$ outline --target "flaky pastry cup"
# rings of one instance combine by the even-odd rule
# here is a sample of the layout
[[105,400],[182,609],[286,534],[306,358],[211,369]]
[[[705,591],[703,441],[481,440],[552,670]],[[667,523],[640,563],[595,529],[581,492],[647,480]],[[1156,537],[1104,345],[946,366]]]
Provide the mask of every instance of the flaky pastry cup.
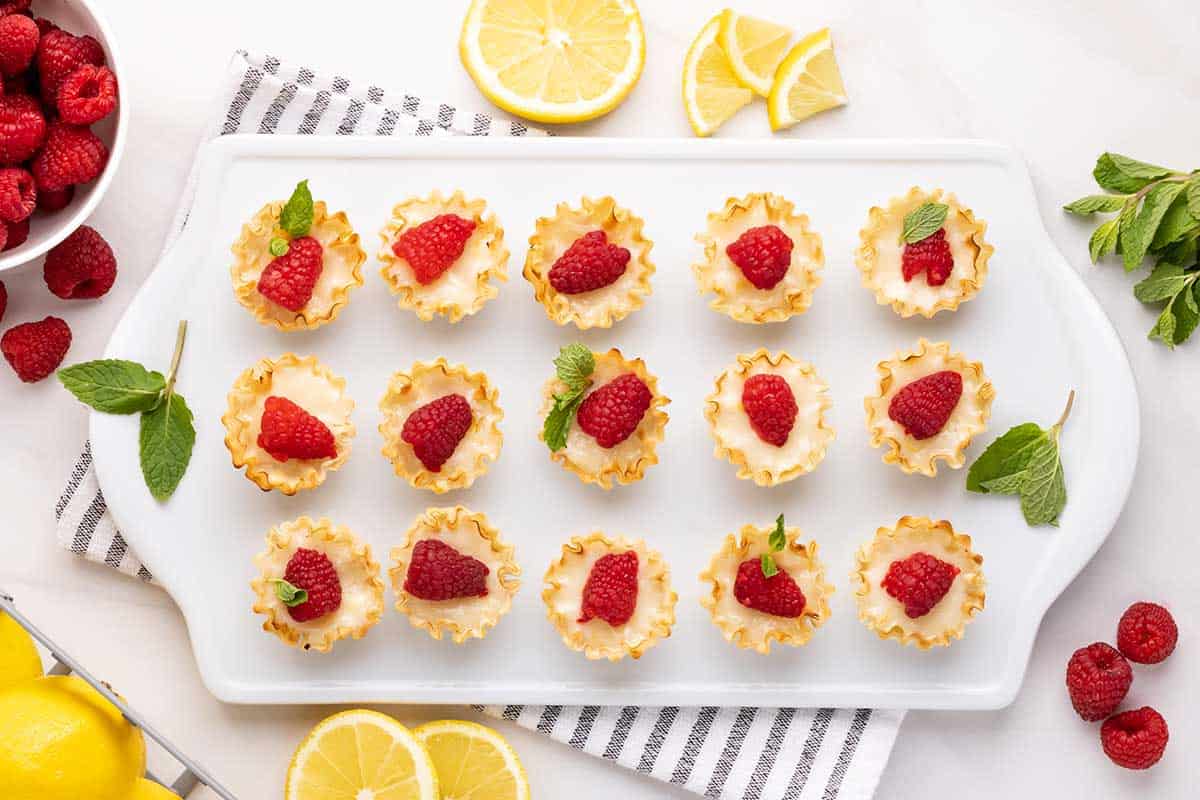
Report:
[[[561,326],[572,322],[580,329],[607,328],[643,305],[645,297],[652,293],[650,279],[656,270],[649,258],[652,242],[643,236],[644,220],[619,205],[610,195],[595,200],[583,196],[577,209],[564,202],[557,205],[554,216],[537,218],[534,234],[530,238],[523,274],[533,287],[537,301],[543,305],[549,318]],[[592,230],[604,230],[609,243],[629,249],[631,257],[622,276],[608,286],[592,291],[574,295],[561,294],[550,283],[549,274],[556,261],[579,238]]]
[[[326,517],[314,521],[305,515],[296,520],[279,524],[268,533],[265,550],[254,557],[254,563],[261,573],[250,583],[256,597],[253,612],[266,615],[263,630],[274,634],[290,646],[321,652],[328,652],[336,641],[348,637],[359,639],[382,617],[384,585],[380,577],[380,564],[372,559],[370,546],[360,540],[345,526],[336,526]],[[342,595],[339,609],[308,622],[298,622],[291,617],[286,606],[276,593],[273,581],[283,578],[288,562],[299,547],[323,552],[330,560],[338,574]]]
[[[669,637],[674,623],[677,595],[671,588],[669,569],[658,552],[648,549],[642,540],[633,540],[622,537],[610,538],[598,531],[584,536],[575,536],[563,546],[560,557],[551,563],[545,575],[542,597],[546,605],[548,617],[561,636],[567,647],[583,653],[588,659],[618,661],[626,657],[639,658],[660,639]],[[633,615],[627,623],[614,627],[599,617],[580,624],[583,590],[593,565],[603,555],[633,550],[638,555],[638,597]]]
[[[300,357],[291,352],[274,359],[264,358],[238,375],[228,395],[227,409],[221,420],[226,430],[225,443],[236,469],[245,468],[246,477],[264,491],[277,490],[289,495],[319,486],[331,472],[341,467],[348,458],[356,430],[350,416],[355,403],[346,393],[346,382],[323,365],[314,356]],[[285,462],[278,461],[257,444],[265,401],[272,395],[287,398],[323,422],[335,436],[336,458],[323,460],[291,459]]]

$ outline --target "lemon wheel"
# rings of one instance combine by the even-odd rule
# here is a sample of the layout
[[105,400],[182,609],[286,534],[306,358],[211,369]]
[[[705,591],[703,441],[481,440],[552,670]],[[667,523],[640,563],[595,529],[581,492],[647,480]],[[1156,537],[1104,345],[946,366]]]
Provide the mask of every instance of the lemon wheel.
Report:
[[529,800],[530,792],[525,772],[516,754],[499,733],[485,726],[470,722],[455,720],[444,720],[427,723],[412,731],[426,748],[436,767],[443,800],[458,800],[463,797],[472,800]]
[[767,101],[769,119],[773,130],[781,130],[817,113],[846,104],[848,98],[835,56],[829,29],[825,28],[808,35],[795,45],[778,67]]
[[708,136],[753,99],[754,93],[740,83],[718,41],[722,17],[719,13],[705,25],[691,45],[685,58],[682,80],[683,101],[689,122],[697,136]]
[[725,9],[721,14],[718,42],[728,59],[730,67],[740,84],[764,97],[769,95],[777,67],[785,56],[792,34],[791,29],[765,20],[739,14],[732,9]]

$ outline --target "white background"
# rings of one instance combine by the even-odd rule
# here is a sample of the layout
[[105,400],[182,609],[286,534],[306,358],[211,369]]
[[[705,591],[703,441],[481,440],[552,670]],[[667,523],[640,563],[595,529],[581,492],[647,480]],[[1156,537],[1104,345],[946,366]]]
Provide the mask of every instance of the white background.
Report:
[[[1200,428],[1195,399],[1200,390],[1199,341],[1172,353],[1144,338],[1155,315],[1132,298],[1130,281],[1113,262],[1093,270],[1085,256],[1089,226],[1060,212],[1061,204],[1094,189],[1089,174],[1095,156],[1105,148],[1186,170],[1200,166],[1196,139],[1200,90],[1195,58],[1200,12],[1193,2],[1039,1],[978,3],[745,2],[740,7],[805,29],[831,25],[852,104],[788,133],[809,137],[928,136],[993,138],[1015,145],[1030,162],[1042,215],[1052,236],[1112,317],[1131,355],[1142,398],[1142,452],[1133,494],[1109,542],[1046,616],[1021,695],[1001,713],[910,713],[880,785],[881,798],[1046,796],[1183,797],[1200,743],[1195,626],[1200,606],[1190,564],[1197,558],[1194,475]],[[122,276],[101,302],[66,303],[46,293],[37,267],[3,275],[10,297],[4,326],[54,313],[67,318],[76,334],[70,361],[96,357],[133,293],[154,262],[231,50],[244,46],[394,88],[487,107],[458,64],[456,39],[465,2],[258,2],[154,3],[114,0],[103,4],[124,53],[123,89],[133,111],[126,161],[93,222],[118,252]],[[0,528],[0,583],[33,618],[245,798],[278,797],[289,754],[306,730],[330,709],[233,707],[212,700],[199,682],[180,617],[165,594],[63,554],[53,542],[53,504],[85,434],[86,414],[52,381],[26,387],[0,366],[0,502],[6,521]],[[1160,668],[1138,668],[1128,705],[1151,703],[1167,717],[1173,738],[1163,763],[1145,775],[1113,768],[1099,749],[1098,727],[1077,721],[1062,689],[1064,665],[1072,650],[1095,639],[1112,639],[1120,611],[1139,598],[1170,605],[1183,629],[1179,651]],[[678,70],[688,43],[718,3],[642,0],[649,58],[641,82],[627,103],[607,118],[565,133],[680,137],[690,134],[678,102]],[[537,797],[688,797],[670,789],[513,729],[505,730],[526,763]],[[721,136],[769,136],[764,108],[745,109]],[[470,712],[459,709],[388,709],[406,723]]]

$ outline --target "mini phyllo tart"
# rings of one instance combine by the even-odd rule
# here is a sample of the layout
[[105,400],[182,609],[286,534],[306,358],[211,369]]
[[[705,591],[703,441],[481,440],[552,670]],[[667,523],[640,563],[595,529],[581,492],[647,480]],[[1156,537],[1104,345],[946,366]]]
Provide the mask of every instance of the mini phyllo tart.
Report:
[[613,540],[598,531],[582,537],[574,537],[563,546],[560,557],[551,564],[545,575],[542,595],[550,619],[568,647],[584,653],[587,658],[617,661],[627,656],[637,659],[659,639],[669,637],[675,620],[676,593],[672,590],[667,566],[658,552],[648,549],[643,541],[618,537]]
[[520,569],[514,558],[514,547],[503,541],[484,515],[459,506],[452,508],[430,508],[420,515],[408,531],[403,544],[392,549],[389,575],[397,600],[395,609],[408,617],[413,626],[425,630],[434,638],[440,640],[445,632],[458,645],[470,638],[483,638],[509,610],[519,586]]
[[952,353],[948,342],[930,343],[921,338],[913,352],[901,353],[878,364],[879,392],[865,400],[867,426],[873,447],[887,446],[882,461],[895,464],[906,473],[918,473],[931,477],[937,474],[937,460],[943,460],[951,468],[961,468],[965,462],[965,452],[973,437],[986,429],[995,392],[980,363],[969,361],[960,353]]
[[650,279],[656,268],[648,258],[653,243],[642,236],[643,220],[617,204],[614,198],[608,196],[595,200],[584,196],[578,209],[564,202],[557,205],[554,217],[539,217],[531,237],[523,273],[534,289],[536,299],[544,306],[549,318],[560,325],[572,323],[580,329],[609,327],[643,305],[645,297],[651,293]]
[[373,559],[369,545],[361,541],[345,526],[336,526],[325,518],[314,521],[306,517],[277,525],[267,534],[266,549],[255,557],[254,562],[260,573],[251,584],[257,598],[252,611],[267,616],[262,627],[289,645],[326,653],[337,640],[347,637],[360,638],[382,617],[384,584],[380,577],[380,565]]
[[824,265],[821,236],[809,230],[808,216],[795,213],[792,202],[772,193],[751,193],[742,198],[728,198],[722,211],[708,214],[706,231],[695,238],[704,246],[704,261],[693,266],[701,293],[713,293],[712,308],[740,322],[761,323],[782,321],[807,310],[820,280],[819,271]]
[[243,226],[239,237],[232,247],[234,258],[231,275],[236,298],[261,323],[286,331],[312,329],[334,320],[349,300],[350,290],[363,284],[361,266],[367,256],[343,211],[330,214],[324,201],[314,202],[306,180],[299,183],[288,201],[278,201],[267,204]]
[[976,295],[982,288],[994,248],[983,239],[988,225],[959,203],[953,194],[944,194],[940,188],[931,192],[914,187],[904,196],[891,199],[885,208],[871,207],[867,224],[860,232],[860,245],[855,254],[864,285],[873,291],[879,305],[890,305],[902,318],[919,314],[929,319],[942,310],[953,310]]
[[387,390],[379,404],[383,417],[379,430],[384,440],[383,454],[391,461],[397,475],[407,480],[413,487],[428,489],[438,494],[470,486],[500,454],[502,435],[498,424],[504,415],[498,404],[498,392],[483,373],[472,373],[463,365],[449,365],[443,357],[433,362],[418,362],[407,372],[397,372],[390,379]]
[[238,376],[228,396],[228,407],[221,420],[226,430],[225,443],[231,454],[234,468],[245,468],[245,476],[265,491],[275,489],[289,495],[320,485],[330,472],[341,467],[348,457],[355,427],[350,417],[355,403],[346,393],[346,382],[312,357],[301,357],[288,353],[276,359],[263,358]]
[[429,321],[442,314],[452,323],[480,311],[487,302],[498,295],[498,289],[491,280],[506,281],[509,253],[504,243],[504,232],[482,199],[468,199],[461,190],[447,197],[435,190],[426,198],[410,198],[393,207],[391,218],[381,232],[383,246],[377,257],[383,265],[381,274],[399,300],[399,308],[413,310],[422,321]]
[[760,486],[771,486],[791,480],[816,468],[825,456],[827,445],[834,439],[835,431],[826,423],[825,414],[831,406],[827,386],[810,363],[795,360],[785,352],[770,354],[764,348],[749,355],[739,355],[737,361],[717,377],[714,391],[706,400],[705,414],[716,442],[715,457],[727,459],[738,468],[738,478],[754,480]]
[[753,649],[762,654],[769,654],[772,640],[792,646],[802,646],[831,615],[828,599],[835,589],[824,579],[824,567],[817,557],[817,543],[804,544],[797,540],[802,535],[798,528],[786,526],[781,514],[771,529],[745,525],[738,535],[729,534],[700,577],[708,592],[701,595],[701,604],[710,611],[713,620],[726,640],[741,648]]
[[873,540],[860,548],[856,557],[856,569],[851,575],[860,619],[882,639],[893,638],[921,649],[949,645],[952,639],[961,639],[965,626],[985,605],[985,581],[981,568],[983,558],[972,551],[970,536],[956,533],[948,520],[935,522],[927,518],[904,516],[894,528],[880,527]]
[[614,479],[623,485],[643,479],[646,468],[657,463],[656,445],[663,439],[668,416],[662,409],[670,400],[658,392],[657,379],[649,373],[641,359],[626,360],[617,348],[597,354],[579,343],[563,347],[555,361],[556,376],[545,383],[540,414],[544,421],[539,438],[547,444],[552,458],[587,483],[594,483],[607,490],[612,488]]

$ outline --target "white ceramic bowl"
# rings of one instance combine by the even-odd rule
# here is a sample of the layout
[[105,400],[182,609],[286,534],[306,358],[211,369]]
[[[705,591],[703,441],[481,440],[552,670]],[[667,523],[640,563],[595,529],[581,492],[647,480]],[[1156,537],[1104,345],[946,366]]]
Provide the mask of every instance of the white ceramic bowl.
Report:
[[49,213],[35,211],[27,240],[21,245],[0,255],[0,272],[20,266],[42,255],[69,235],[91,215],[108,188],[117,170],[123,153],[128,125],[129,102],[115,39],[107,23],[97,8],[96,0],[35,0],[33,10],[38,16],[48,18],[64,30],[77,35],[88,34],[97,39],[105,50],[108,67],[116,74],[119,84],[119,99],[117,111],[91,128],[109,148],[109,160],[102,174],[89,184],[78,186],[71,204],[60,211]]

